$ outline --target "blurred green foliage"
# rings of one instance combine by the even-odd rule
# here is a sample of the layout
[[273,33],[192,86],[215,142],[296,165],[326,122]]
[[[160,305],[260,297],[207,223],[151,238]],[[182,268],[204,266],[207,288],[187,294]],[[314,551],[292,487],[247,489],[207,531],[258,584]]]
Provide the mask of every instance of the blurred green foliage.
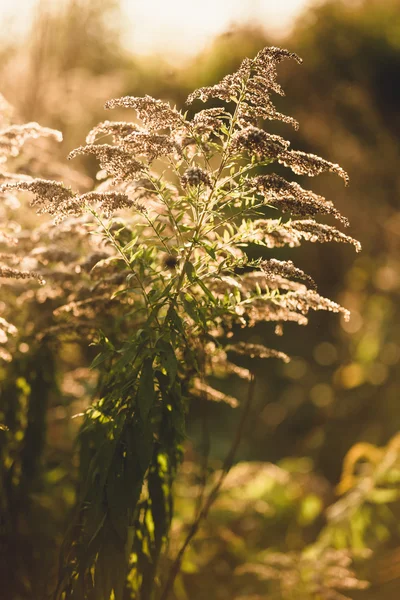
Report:
[[[400,49],[399,0],[326,1],[304,14],[284,44],[305,59],[302,68],[282,67],[281,76],[289,97],[280,99],[278,108],[301,122],[292,145],[340,162],[351,176],[351,187],[344,189],[334,181],[320,177],[312,188],[331,198],[353,225],[349,234],[362,241],[364,252],[354,261],[346,247],[306,246],[296,252],[298,265],[318,280],[322,294],[336,298],[353,312],[352,320],[340,325],[327,315],[315,315],[306,332],[287,325],[281,347],[295,359],[283,367],[257,365],[256,407],[236,465],[229,475],[208,520],[187,554],[175,590],[175,599],[232,598],[250,599],[330,598],[323,586],[334,589],[338,579],[349,582],[347,591],[341,590],[349,598],[395,600],[400,590],[399,470],[396,432],[400,430],[399,392],[400,388],[400,263],[399,153]],[[65,343],[60,349],[32,346],[26,331],[22,348],[0,371],[0,448],[2,463],[0,486],[0,573],[7,600],[45,598],[57,568],[58,550],[75,496],[74,477],[76,462],[73,444],[76,429],[69,417],[86,405],[92,388],[74,370],[91,362],[86,349]],[[107,15],[118,9],[112,1],[100,10],[93,0],[70,1],[60,13],[38,11],[29,38],[19,45],[4,38],[0,46],[2,91],[23,120],[34,119],[62,130],[66,137],[59,154],[63,155],[83,141],[84,132],[101,119],[104,100],[116,95],[149,93],[181,104],[189,89],[211,83],[235,69],[244,55],[252,56],[269,41],[261,30],[246,28],[228,33],[181,70],[151,59],[139,60],[124,51]],[[187,457],[177,487],[177,513],[171,541],[171,557],[175,556],[195,512],[197,495],[202,493],[204,455],[208,437],[212,440],[206,473],[218,467],[229,446],[237,414],[225,406],[204,407],[200,401],[191,408]],[[249,342],[268,342],[268,332],[259,326]],[[328,573],[318,589],[309,572]],[[236,383],[227,379],[224,389],[228,394]],[[334,547],[342,554],[328,556],[326,547]],[[368,590],[359,582],[366,578],[373,583]],[[373,560],[364,556],[366,547],[373,550]],[[282,259],[292,258],[289,250],[282,250]],[[68,181],[75,175],[59,173]],[[31,171],[38,169],[32,156]],[[31,308],[41,313],[47,306]],[[95,173],[88,163],[88,175]]]

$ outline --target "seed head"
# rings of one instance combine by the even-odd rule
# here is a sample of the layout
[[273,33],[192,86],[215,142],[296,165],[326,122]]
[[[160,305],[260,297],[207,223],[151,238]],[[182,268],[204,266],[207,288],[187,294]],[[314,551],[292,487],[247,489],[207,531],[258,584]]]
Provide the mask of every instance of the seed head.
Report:
[[69,154],[68,159],[72,159],[81,154],[94,154],[98,159],[101,167],[117,181],[130,180],[136,179],[142,175],[145,170],[145,165],[132,157],[132,154],[125,149],[118,146],[114,146],[106,144],[97,145],[93,144],[79,147]]
[[234,134],[232,140],[231,149],[234,151],[241,151],[245,150],[248,154],[257,156],[262,159],[275,159],[281,155],[289,146],[289,142],[277,135],[269,134],[263,130],[253,126],[248,126]]
[[181,178],[181,182],[184,187],[189,186],[197,187],[203,184],[207,187],[211,187],[211,180],[209,174],[205,171],[198,167],[191,167],[187,169]]
[[139,118],[146,126],[151,131],[168,128],[173,130],[182,124],[183,119],[179,112],[175,109],[171,108],[169,104],[155,99],[148,95],[141,97],[126,96],[117,99],[113,99],[105,103],[105,109],[111,109],[121,107],[135,109]]

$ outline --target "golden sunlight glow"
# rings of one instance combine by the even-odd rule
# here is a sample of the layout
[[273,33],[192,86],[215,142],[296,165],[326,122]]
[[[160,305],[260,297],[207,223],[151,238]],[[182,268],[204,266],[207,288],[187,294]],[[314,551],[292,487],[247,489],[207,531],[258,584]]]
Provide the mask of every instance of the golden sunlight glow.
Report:
[[309,4],[311,0],[146,0],[122,0],[123,9],[129,19],[127,43],[136,52],[142,54],[160,53],[165,57],[177,59],[193,55],[204,47],[212,38],[233,26],[241,24],[256,23],[267,30],[283,32],[290,26],[296,16]]
[[[255,24],[273,33],[283,33],[289,29],[295,19],[305,7],[317,0],[120,0],[122,10],[124,30],[123,38],[126,45],[136,53],[144,55],[157,54],[168,60],[178,61],[193,56],[211,41],[213,37],[237,25]],[[33,16],[40,6],[39,0],[0,0],[0,25],[7,29],[10,18],[14,28],[22,31],[27,29]],[[66,0],[41,0],[45,6],[57,8]],[[100,11],[102,0],[98,0]]]

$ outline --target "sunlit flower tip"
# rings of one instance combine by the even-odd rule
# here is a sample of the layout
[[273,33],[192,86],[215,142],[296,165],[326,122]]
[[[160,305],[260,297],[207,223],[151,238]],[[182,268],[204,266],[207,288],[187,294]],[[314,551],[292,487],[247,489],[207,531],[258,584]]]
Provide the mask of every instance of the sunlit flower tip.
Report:
[[300,269],[295,267],[292,261],[282,261],[275,259],[270,259],[262,262],[261,265],[262,272],[264,272],[269,278],[273,279],[277,275],[287,278],[296,278],[304,280],[314,289],[316,289],[316,285],[314,281],[310,276]]
[[293,299],[289,304],[287,301],[288,293],[283,296],[279,296],[279,300],[272,301],[272,300],[263,298],[255,299],[249,308],[246,315],[247,323],[249,327],[253,327],[261,322],[292,322],[305,327],[308,323],[308,319],[305,313],[298,311],[298,304]]
[[123,148],[106,144],[90,144],[88,145],[79,147],[74,150],[68,155],[68,159],[72,159],[81,154],[93,154],[99,160],[100,166],[103,169],[118,181],[129,180],[136,179],[141,176],[146,169],[144,164],[132,157],[132,153]]
[[202,169],[198,167],[191,167],[187,169],[181,178],[181,182],[184,187],[189,186],[197,187],[203,184],[208,187],[212,186],[210,177],[208,173]]
[[164,129],[167,128],[173,129],[178,127],[182,124],[184,120],[182,116],[177,110],[172,108],[168,103],[155,99],[148,95],[141,97],[137,97],[127,96],[110,100],[105,103],[105,109],[124,108],[131,108],[136,110],[139,118],[146,126],[150,130]]
[[288,50],[273,46],[271,46],[263,49],[257,54],[253,61],[256,66],[262,67],[266,66],[268,67],[271,62],[276,64],[280,63],[283,59],[292,59],[301,64],[304,60],[295,53]]
[[233,408],[236,408],[239,404],[237,399],[218,390],[217,390],[199,379],[200,378],[195,378],[192,383],[191,394],[205,400],[209,401],[218,402],[222,402],[227,404]]
[[52,180],[37,179],[30,181],[20,181],[8,183],[0,185],[0,193],[10,190],[26,191],[35,194],[30,206],[36,207],[38,214],[46,213],[61,217],[61,218],[70,215],[77,215],[81,214],[81,208],[78,203],[75,193],[70,189],[65,187],[62,183]]
[[231,344],[226,347],[226,351],[230,351],[237,354],[249,356],[251,358],[258,358],[262,359],[267,358],[277,358],[282,360],[286,363],[290,362],[290,357],[286,354],[280,351],[266,347],[260,344],[255,344],[243,342],[240,342],[235,344]]
[[291,169],[295,173],[299,175],[315,176],[328,171],[336,174],[343,179],[347,186],[349,183],[349,176],[339,165],[326,160],[316,155],[307,153],[300,151],[288,150],[280,155],[278,158],[278,162]]
[[359,241],[345,234],[333,227],[325,224],[315,222],[314,220],[298,220],[291,222],[291,228],[301,236],[304,239],[311,242],[318,242],[322,243],[327,242],[340,242],[353,244],[357,253],[361,251],[361,245]]
[[274,174],[268,174],[250,178],[247,183],[248,187],[264,196],[268,205],[273,206],[277,208],[284,213],[288,212],[294,215],[305,216],[313,216],[317,214],[324,214],[331,215],[345,226],[349,225],[348,221],[334,206],[332,202],[327,200],[322,196],[315,193],[309,190],[303,189],[297,182],[288,182],[284,178]]
[[237,71],[232,74],[227,75],[218,83],[213,86],[208,86],[197,89],[189,95],[186,101],[187,104],[192,104],[194,100],[198,99],[204,102],[211,98],[218,98],[226,102],[231,101],[232,97],[238,96],[242,88],[243,81],[247,80],[251,72],[251,61],[246,58],[241,64]]

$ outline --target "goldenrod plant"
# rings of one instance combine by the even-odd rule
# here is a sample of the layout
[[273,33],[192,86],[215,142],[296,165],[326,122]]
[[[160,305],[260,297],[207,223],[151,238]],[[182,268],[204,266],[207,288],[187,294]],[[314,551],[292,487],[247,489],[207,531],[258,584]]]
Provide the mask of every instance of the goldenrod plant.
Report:
[[[346,242],[360,250],[360,243],[332,225],[316,221],[317,215],[332,217],[346,227],[348,223],[331,202],[283,176],[284,168],[309,177],[330,171],[348,182],[347,173],[338,165],[313,154],[291,149],[289,141],[265,129],[270,120],[297,126],[296,120],[277,111],[271,93],[284,95],[277,79],[277,66],[283,59],[302,60],[290,51],[268,46],[217,84],[194,91],[186,100],[190,108],[184,112],[150,96],[114,98],[105,104],[107,109],[131,111],[132,121],[104,121],[90,131],[84,144],[68,156],[93,155],[99,162],[98,184],[93,191],[81,193],[55,180],[1,173],[0,194],[29,193],[37,213],[52,215],[15,249],[11,265],[5,252],[0,276],[14,282],[34,278],[34,293],[58,298],[52,325],[37,335],[43,340],[67,336],[97,346],[98,352],[91,368],[99,373],[95,398],[81,415],[78,501],[61,549],[58,582],[53,594],[54,599],[169,598],[184,551],[214,501],[230,467],[253,398],[254,374],[234,362],[240,356],[290,360],[283,350],[237,340],[235,332],[267,321],[279,337],[288,321],[306,326],[310,310],[326,310],[350,317],[347,309],[319,294],[313,279],[289,260],[276,259],[277,248],[297,248],[302,242]],[[198,512],[198,518],[169,574],[159,573],[159,560],[167,545],[173,510],[173,483],[182,458],[186,416],[190,402],[197,397],[236,406],[240,401],[212,387],[209,377],[229,373],[248,381],[249,392],[236,439],[221,476]],[[23,126],[7,125],[0,132],[0,152],[15,156],[28,136],[60,135],[32,123]],[[5,319],[2,324],[4,342],[14,326]],[[203,109],[199,101],[212,101],[212,107]]]

